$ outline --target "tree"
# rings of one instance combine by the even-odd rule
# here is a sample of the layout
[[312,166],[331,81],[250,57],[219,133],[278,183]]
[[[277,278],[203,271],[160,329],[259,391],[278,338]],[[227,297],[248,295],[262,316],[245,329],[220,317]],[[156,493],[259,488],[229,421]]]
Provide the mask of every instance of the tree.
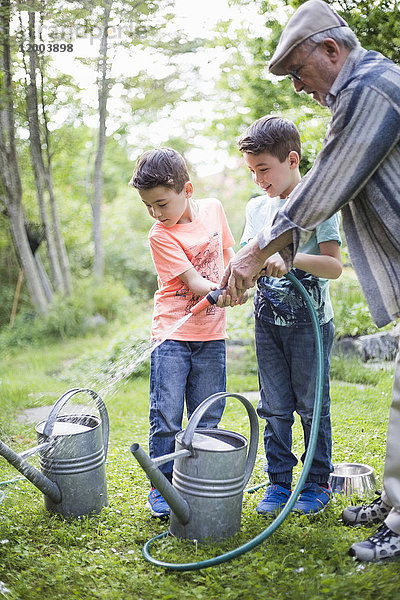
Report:
[[[281,20],[286,21],[284,16],[285,4],[279,0],[256,0],[260,14],[265,24],[265,36],[253,32],[252,23],[244,22],[240,28],[233,29],[231,21],[220,23],[216,41],[225,48],[227,59],[222,65],[220,78],[217,85],[217,92],[219,96],[220,115],[214,120],[210,133],[218,139],[220,144],[226,144],[226,139],[231,140],[230,149],[232,153],[237,153],[235,141],[250,123],[266,114],[278,114],[293,120],[299,129],[302,138],[303,152],[301,167],[303,173],[309,170],[320,148],[329,116],[328,110],[318,106],[307,96],[296,94],[290,80],[275,77],[268,72],[268,62],[274,51],[282,30]],[[250,2],[242,0],[231,0],[232,4],[243,6]],[[276,14],[280,15],[279,21]]]
[[98,278],[103,277],[104,271],[104,254],[101,230],[101,211],[103,180],[102,168],[104,151],[106,142],[106,128],[107,104],[109,93],[109,72],[110,68],[107,60],[108,44],[108,32],[110,21],[110,14],[112,6],[112,0],[104,0],[104,4],[102,20],[102,31],[100,45],[100,50],[97,69],[98,75],[98,102],[99,124],[97,149],[94,167],[93,182],[93,198],[92,203],[93,225],[93,237],[95,250],[94,257],[94,275]]
[[[129,54],[129,60],[135,65],[135,55],[149,48],[157,48],[157,52],[168,55],[181,54],[192,50],[196,43],[182,45],[181,33],[177,34],[179,42],[169,36],[168,40],[163,39],[163,30],[171,17],[167,10],[172,4],[172,0],[101,0],[94,9],[85,7],[85,2],[75,4],[70,11],[70,16],[75,15],[76,20],[81,21],[86,31],[91,32],[94,39],[100,31],[99,55],[95,62],[97,76],[99,124],[91,186],[87,186],[93,215],[94,273],[96,277],[102,278],[104,270],[104,255],[101,224],[104,176],[102,166],[107,139],[108,117],[108,102],[111,90],[115,84],[122,84],[126,89],[133,86],[139,91],[147,87],[163,89],[159,96],[160,105],[164,106],[176,97],[176,93],[166,90],[172,76],[167,76],[157,85],[143,69],[137,78],[126,76],[116,81],[112,76],[113,63],[117,52],[124,48]],[[149,114],[154,110],[154,104],[151,108],[149,98],[146,94],[146,107]],[[108,34],[116,29],[120,32],[117,40]],[[127,124],[122,121],[118,127],[119,131],[126,130]],[[127,114],[131,126],[134,117],[128,111]],[[83,60],[84,64],[93,64],[92,60]]]
[[[38,58],[36,53],[31,51],[28,56],[29,66],[27,65],[25,52],[23,57],[27,79],[26,86],[26,96],[27,118],[29,127],[31,160],[35,179],[40,216],[44,228],[53,282],[57,291],[70,294],[71,288],[71,281],[69,263],[60,227],[53,187],[51,172],[51,160],[49,152],[49,134],[47,124],[43,90],[41,94],[41,100],[43,120],[41,125],[39,118],[39,96],[37,86],[37,76],[39,75],[43,87],[44,74],[43,69],[43,59]],[[32,49],[35,42],[35,27],[36,11],[29,12],[28,35],[29,44]],[[49,217],[45,194],[46,190],[49,199],[50,213]],[[41,135],[41,127],[45,132]],[[46,158],[44,154],[46,148]]]
[[26,229],[25,216],[22,203],[22,189],[15,137],[15,120],[14,116],[10,25],[11,11],[10,0],[0,0],[0,194],[0,198],[5,208],[6,214],[10,220],[10,227],[16,251],[25,275],[32,302],[37,312],[46,314],[48,307],[48,303],[29,242]]
[[70,294],[72,289],[70,264],[61,228],[55,195],[53,179],[52,154],[48,124],[47,109],[45,90],[44,62],[43,60],[38,63],[41,84],[40,91],[40,102],[42,111],[43,133],[43,138],[42,147],[44,147],[44,170],[46,187],[48,194],[48,198],[51,220],[58,260],[61,269],[62,283],[62,291],[66,294]]

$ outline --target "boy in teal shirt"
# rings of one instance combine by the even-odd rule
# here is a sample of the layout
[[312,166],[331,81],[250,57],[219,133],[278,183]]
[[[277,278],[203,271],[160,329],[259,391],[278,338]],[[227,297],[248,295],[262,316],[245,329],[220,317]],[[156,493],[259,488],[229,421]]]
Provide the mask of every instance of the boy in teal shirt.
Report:
[[[292,428],[295,410],[299,415],[303,426],[305,450],[302,461],[308,446],[314,405],[316,368],[317,363],[314,333],[308,309],[302,297],[290,281],[283,277],[287,270],[281,255],[275,254],[268,259],[258,280],[254,301],[255,309],[255,334],[260,390],[260,399],[257,409],[259,416],[265,420],[264,441],[270,483],[256,511],[265,516],[279,512],[286,503],[291,493],[292,473],[297,460],[292,451]],[[312,515],[325,509],[332,496],[328,481],[333,466],[331,460],[332,439],[331,434],[329,380],[330,356],[333,340],[333,311],[329,296],[329,279],[339,277],[342,270],[340,248],[339,217],[335,215],[316,228],[311,237],[299,250],[294,261],[294,273],[309,293],[319,320],[324,352],[324,376],[321,421],[316,450],[306,483],[292,511]],[[244,245],[270,222],[301,179],[299,168],[301,145],[298,130],[292,122],[276,116],[265,116],[253,123],[241,137],[238,144],[255,182],[263,189],[265,195],[250,199],[246,209],[246,223],[241,241]]]

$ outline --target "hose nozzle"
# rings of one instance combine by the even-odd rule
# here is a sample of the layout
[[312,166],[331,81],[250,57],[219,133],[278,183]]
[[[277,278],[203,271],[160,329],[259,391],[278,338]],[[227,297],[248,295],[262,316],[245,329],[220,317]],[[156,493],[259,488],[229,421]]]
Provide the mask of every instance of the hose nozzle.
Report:
[[220,288],[213,290],[210,292],[192,308],[190,312],[194,315],[198,314],[209,306],[216,304],[220,295],[224,292],[225,288]]

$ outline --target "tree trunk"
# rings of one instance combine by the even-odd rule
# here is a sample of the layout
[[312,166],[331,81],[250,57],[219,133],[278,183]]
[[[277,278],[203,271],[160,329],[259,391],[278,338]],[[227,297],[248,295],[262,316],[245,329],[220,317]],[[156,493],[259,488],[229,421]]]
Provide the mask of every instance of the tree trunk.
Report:
[[54,194],[54,190],[52,174],[50,144],[50,140],[46,110],[44,98],[44,78],[40,62],[39,64],[39,70],[41,78],[41,104],[42,108],[44,132],[46,152],[46,160],[44,165],[45,175],[45,184],[49,197],[50,213],[52,222],[52,226],[59,264],[60,264],[63,283],[63,288],[66,294],[70,294],[72,290],[71,273],[69,260],[61,230],[58,214],[56,200]]
[[55,198],[50,165],[46,169],[46,184],[49,196],[50,211],[52,222],[52,227],[54,235],[58,258],[61,268],[61,272],[63,284],[63,289],[66,294],[70,294],[72,290],[71,274],[69,261],[63,237],[61,231],[56,202]]
[[[48,215],[44,195],[45,183],[45,171],[42,150],[38,112],[38,97],[36,81],[37,64],[36,63],[36,52],[29,52],[29,80],[26,91],[27,99],[27,108],[30,138],[30,150],[40,214],[41,219],[44,227],[54,286],[57,291],[62,292],[64,287],[53,232]],[[35,12],[29,12],[29,42],[33,46],[35,31]]]
[[47,313],[48,305],[38,273],[33,254],[30,248],[25,226],[24,213],[22,203],[22,188],[17,157],[14,129],[15,125],[12,92],[10,39],[10,0],[0,0],[0,53],[0,146],[0,181],[2,188],[3,196],[6,207],[15,248],[26,277],[27,285],[35,310],[40,313]]
[[7,203],[7,211],[10,217],[10,225],[13,239],[17,254],[19,258],[21,266],[24,272],[29,293],[36,312],[43,314],[48,313],[48,303],[34,256],[31,250],[26,233],[24,213],[22,207],[22,203],[14,199]]
[[94,244],[94,273],[97,278],[102,278],[104,273],[104,252],[102,240],[101,223],[101,213],[103,182],[102,167],[104,151],[106,143],[106,127],[107,105],[109,90],[108,70],[107,65],[108,36],[109,20],[112,3],[112,0],[106,0],[104,7],[102,36],[100,46],[100,53],[98,65],[98,94],[99,116],[99,128],[97,149],[94,168],[93,193],[92,211],[93,221],[92,225]]

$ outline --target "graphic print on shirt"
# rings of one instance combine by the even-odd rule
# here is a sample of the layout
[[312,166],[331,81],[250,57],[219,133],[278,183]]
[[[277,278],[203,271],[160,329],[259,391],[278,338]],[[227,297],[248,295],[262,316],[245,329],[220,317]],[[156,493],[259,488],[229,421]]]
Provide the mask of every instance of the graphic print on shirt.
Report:
[[[218,267],[219,247],[219,236],[217,231],[212,236],[207,245],[202,249],[196,252],[191,262],[196,271],[204,278],[210,281],[216,282],[220,279],[221,273]],[[193,306],[196,305],[201,298],[201,296],[193,294],[185,284],[176,294],[178,296],[190,297],[185,307],[185,314],[188,314]],[[206,314],[214,314],[216,309],[215,305],[210,305],[206,310]]]
[[[301,295],[289,280],[280,279],[280,287],[278,288],[273,284],[274,278],[262,277],[258,281],[258,288],[255,300],[255,311],[258,317],[276,325],[294,325],[311,323],[311,319],[308,307]],[[318,284],[318,278],[299,269],[293,269],[294,273],[305,288],[311,298],[320,323],[324,323],[324,303],[320,288]]]

